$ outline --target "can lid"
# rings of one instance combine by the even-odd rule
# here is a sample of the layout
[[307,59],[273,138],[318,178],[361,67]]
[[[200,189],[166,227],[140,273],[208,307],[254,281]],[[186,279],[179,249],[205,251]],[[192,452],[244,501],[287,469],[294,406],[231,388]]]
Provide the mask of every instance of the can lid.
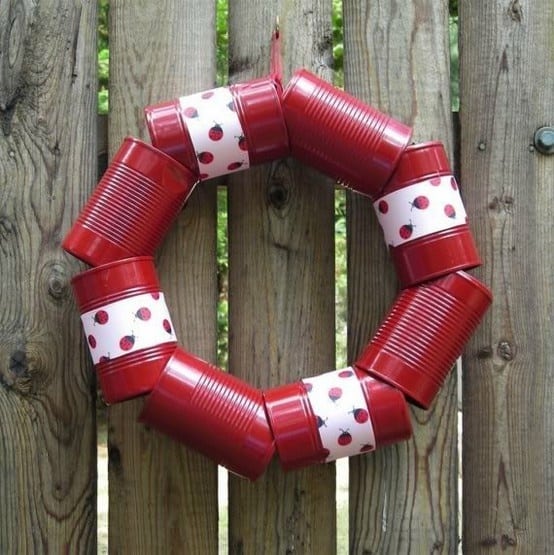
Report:
[[265,390],[263,393],[266,411],[274,438],[281,465],[284,470],[291,470],[304,467],[312,464],[324,462],[328,454],[322,445],[318,431],[316,420],[309,403],[304,385],[300,381]]
[[264,472],[275,452],[274,442],[264,409],[262,393],[234,376],[222,371],[178,347],[168,362],[147,400],[139,417],[140,421],[197,450],[236,474],[255,480]]
[[365,372],[356,368],[356,373],[367,400],[376,440],[376,447],[380,447],[408,439],[412,434],[412,427],[410,415],[405,397],[399,390],[379,380],[375,379]]
[[147,126],[152,143],[154,147],[162,151],[188,168],[196,177],[200,173],[192,142],[188,130],[181,116],[180,106],[178,98],[158,104],[147,106],[144,110]]
[[391,257],[402,287],[411,287],[440,277],[461,270],[473,268],[479,266],[482,262],[476,247],[473,236],[468,225],[465,224],[416,239],[390,249]]
[[383,189],[382,194],[387,194],[413,183],[436,176],[452,174],[452,170],[443,144],[438,140],[410,145],[406,148],[398,159],[398,163],[391,177]]
[[152,291],[160,291],[160,286],[154,263],[153,256],[139,256],[111,262],[88,270],[75,275],[71,281],[75,298],[81,312],[85,312],[103,304],[109,303],[124,297]]
[[288,135],[281,104],[282,85],[271,77],[265,77],[233,85],[230,88],[236,107],[247,138],[250,161],[251,165],[262,163],[285,157],[289,154],[289,146]]

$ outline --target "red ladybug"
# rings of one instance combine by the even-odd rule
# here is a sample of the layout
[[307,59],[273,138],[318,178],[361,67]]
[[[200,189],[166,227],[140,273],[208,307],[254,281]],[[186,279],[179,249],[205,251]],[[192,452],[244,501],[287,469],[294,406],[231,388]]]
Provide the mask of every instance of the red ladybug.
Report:
[[374,447],[372,444],[368,443],[361,445],[360,452],[362,453],[370,451],[374,449]]
[[209,164],[214,160],[214,156],[211,152],[207,151],[202,151],[204,152],[197,153],[197,157],[200,163],[205,164]]
[[185,117],[192,119],[197,118],[198,116],[198,112],[196,108],[191,106],[184,109],[184,113]]
[[103,325],[107,323],[109,319],[109,317],[108,313],[104,310],[98,310],[94,315],[93,319],[95,324]]
[[208,133],[210,139],[214,141],[218,141],[222,139],[223,137],[223,130],[220,124],[213,122],[216,124],[212,127],[211,127]]
[[214,94],[214,91],[212,90],[208,90],[210,91],[206,91],[201,94],[201,98],[203,99],[207,99],[211,98]]
[[450,183],[453,190],[457,190],[458,189],[458,185],[456,179],[453,177],[451,177]]
[[303,385],[306,391],[307,392],[311,392],[313,388],[313,384],[310,382],[303,382]]
[[108,362],[110,359],[109,355],[104,355],[99,358],[99,363],[101,363]]
[[355,408],[349,413],[353,415],[355,420],[359,423],[363,423],[367,422],[369,418],[369,414],[367,410],[362,408]]
[[162,323],[164,330],[169,334],[173,333],[172,332],[172,328],[170,323],[169,320],[165,319],[164,319]]
[[451,204],[447,204],[444,208],[444,212],[446,216],[452,219],[455,219],[456,217],[456,212],[454,208]]
[[434,177],[430,179],[430,184],[434,186],[439,186],[441,183],[441,177]]
[[148,321],[151,317],[151,312],[149,308],[145,307],[140,307],[135,314],[135,318],[137,318],[142,321]]
[[349,445],[352,441],[352,436],[349,432],[348,430],[344,430],[340,429],[341,433],[338,438],[337,441],[339,445],[344,446]]
[[347,378],[352,376],[353,374],[353,372],[352,371],[347,369],[348,370],[343,370],[338,373],[338,377],[343,378]]
[[423,195],[417,197],[410,203],[411,205],[411,209],[415,208],[418,209],[423,210],[429,207],[429,201],[428,197],[427,197]]
[[131,335],[127,335],[121,338],[119,344],[120,348],[124,351],[128,351],[132,349],[135,343],[135,337],[132,333]]
[[343,393],[341,388],[339,387],[333,387],[328,391],[328,395],[330,399],[334,402],[341,398]]
[[234,101],[232,101],[228,103],[227,106],[231,111],[235,112],[236,110],[235,106]]
[[205,173],[201,173],[199,176],[199,179],[202,180],[209,178],[209,174]]
[[239,135],[241,136],[237,136],[239,149],[243,151],[247,151],[248,150],[248,146],[246,137],[243,135]]
[[96,339],[93,335],[89,335],[88,338],[88,342],[90,346],[90,347],[94,349],[96,347],[97,343]]
[[385,214],[388,212],[389,208],[389,206],[387,202],[383,200],[381,200],[378,204],[378,211],[383,214]]
[[159,300],[160,296],[160,293],[158,292],[153,292],[155,293],[151,293],[151,297],[155,300]]
[[244,161],[235,161],[237,162],[233,162],[227,166],[227,169],[230,171],[234,171],[239,169],[244,163]]
[[402,239],[406,239],[410,238],[413,232],[414,226],[410,220],[410,223],[405,225],[401,226],[399,230],[399,234]]
[[316,423],[318,428],[324,427],[328,426],[326,424],[327,418],[323,419],[323,418],[317,415],[316,416]]

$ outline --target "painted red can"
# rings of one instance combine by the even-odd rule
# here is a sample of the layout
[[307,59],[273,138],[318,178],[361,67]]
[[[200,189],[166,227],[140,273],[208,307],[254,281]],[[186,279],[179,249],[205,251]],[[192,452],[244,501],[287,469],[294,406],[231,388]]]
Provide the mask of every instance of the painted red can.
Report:
[[92,195],[63,241],[62,247],[73,255],[93,266],[132,256],[153,255],[196,184],[197,179],[189,170],[162,152],[139,140],[128,137],[123,142]]
[[192,355],[178,347],[160,377],[152,392],[147,398],[139,419],[143,423],[198,451],[236,474],[255,480],[264,472],[275,452],[274,440],[265,414],[262,393],[239,379]]
[[[165,152],[189,168],[203,179],[232,172],[287,156],[289,152],[288,136],[281,105],[282,85],[273,77],[264,77],[246,82],[211,90],[145,107],[146,122],[153,145]],[[222,156],[229,156],[234,147],[238,147],[235,163],[229,159],[213,170],[218,161],[217,148]],[[233,121],[231,111],[237,115],[237,121]],[[221,152],[223,144],[227,152]]]
[[456,181],[453,176],[444,147],[439,141],[407,146],[393,175],[374,204],[376,212],[385,234],[385,239],[389,246],[391,255],[401,286],[408,287],[431,280],[455,271],[469,269],[480,265],[481,261],[469,227]]
[[[264,390],[264,400],[281,465],[284,470],[299,469],[315,463],[322,463],[326,461],[330,453],[325,447],[319,430],[328,425],[328,421],[316,413],[310,399],[306,381],[301,381]],[[364,399],[363,407],[358,405],[345,395],[341,400],[344,410],[340,407],[337,414],[343,412],[344,422],[351,420],[353,412],[359,421],[364,422],[369,418],[371,423],[372,433],[372,442],[359,442],[346,456],[368,452],[380,447],[407,439],[412,436],[412,428],[408,408],[403,394],[398,390],[374,378],[359,369],[353,368],[335,372],[339,374],[350,374],[352,379],[357,381]],[[351,441],[350,429],[346,424],[340,429],[343,442]],[[338,401],[330,398],[329,403]],[[312,381],[317,382],[317,376]]]
[[150,392],[176,347],[177,343],[165,301],[161,292],[152,257],[135,257],[105,264],[79,274],[72,279],[73,292],[80,310],[85,335],[97,373],[104,400],[109,404],[126,400]]
[[382,113],[307,71],[303,69],[296,72],[283,92],[283,110],[289,134],[291,154],[303,162],[314,167],[352,189],[373,198],[378,196],[393,172],[400,157],[410,140],[412,132],[411,128]]
[[478,325],[492,301],[492,294],[485,285],[465,272],[460,271],[434,281],[401,291],[388,315],[373,338],[353,366],[401,390],[411,402],[423,408],[429,408],[455,361],[461,354],[466,343]]

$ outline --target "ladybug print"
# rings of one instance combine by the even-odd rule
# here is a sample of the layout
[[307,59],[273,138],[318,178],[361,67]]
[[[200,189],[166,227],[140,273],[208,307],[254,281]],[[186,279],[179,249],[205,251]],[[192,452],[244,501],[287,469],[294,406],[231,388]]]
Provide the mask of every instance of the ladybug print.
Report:
[[307,392],[311,392],[313,388],[313,384],[310,382],[303,382],[304,387],[306,391]]
[[372,451],[374,448],[375,447],[371,444],[367,443],[361,446],[360,451],[362,453]]
[[441,183],[441,178],[439,177],[434,177],[429,180],[429,181],[431,185],[435,186],[439,186]]
[[410,238],[413,232],[414,227],[415,227],[410,220],[409,224],[406,224],[400,227],[399,232],[400,237],[405,240]]
[[324,419],[318,415],[317,414],[315,418],[316,420],[316,424],[318,428],[325,427],[327,427],[326,421],[327,423],[327,418]]
[[151,317],[151,312],[149,308],[145,307],[140,307],[135,314],[135,318],[137,318],[142,321],[148,321]]
[[132,333],[131,335],[127,335],[121,338],[119,344],[120,348],[124,351],[128,351],[132,349],[135,343],[135,337]]
[[94,349],[97,345],[97,343],[96,339],[93,335],[89,335],[87,339],[90,346],[90,347]]
[[201,98],[203,99],[207,99],[211,98],[214,94],[214,91],[210,90],[211,91],[206,91],[201,94]]
[[223,130],[220,124],[214,122],[214,126],[210,128],[208,133],[209,137],[212,141],[218,141],[222,139],[224,134],[223,135]]
[[342,389],[339,387],[333,387],[328,391],[328,395],[331,400],[331,401],[335,402],[341,398],[343,393]]
[[243,135],[241,135],[235,138],[239,139],[238,140],[238,145],[239,149],[243,151],[247,151],[248,150],[248,146],[246,137]]
[[184,112],[185,117],[186,117],[190,119],[198,118],[198,112],[196,108],[191,106],[186,108],[185,108],[183,114]]
[[99,363],[101,363],[108,362],[110,359],[109,355],[104,355],[99,358]]
[[104,310],[100,310],[95,313],[93,317],[94,323],[95,324],[103,325],[107,323],[109,319],[109,317],[108,313]]
[[338,377],[343,378],[347,378],[353,376],[353,372],[350,370],[343,370],[338,373]]
[[353,415],[356,422],[362,424],[368,421],[369,419],[369,414],[367,410],[362,408],[354,408],[354,409],[348,413]]
[[197,153],[197,158],[201,164],[209,164],[214,161],[214,156],[211,152],[207,151],[202,151],[204,152]]
[[381,200],[378,204],[378,210],[381,214],[385,214],[388,213],[389,209],[389,205],[388,204],[385,200]]
[[172,334],[172,328],[170,323],[169,320],[165,319],[164,319],[162,323],[164,329],[168,334]]
[[199,179],[202,180],[209,178],[209,174],[205,173],[201,173],[199,176]]
[[458,185],[456,179],[453,177],[451,177],[450,183],[453,190],[458,190]]
[[233,171],[237,170],[243,166],[245,162],[243,161],[235,161],[237,162],[233,162],[227,166],[227,168],[229,171]]
[[444,208],[444,212],[446,216],[452,219],[455,219],[456,217],[456,212],[454,208],[451,204],[447,204]]
[[429,198],[423,195],[421,195],[417,197],[411,202],[410,203],[411,207],[411,211],[414,208],[421,210],[428,208],[429,204]]
[[348,430],[344,430],[340,429],[341,433],[338,438],[337,442],[340,446],[344,446],[349,445],[352,441],[352,436],[349,432]]
[[153,292],[155,293],[151,293],[151,297],[155,300],[159,300],[160,296],[160,293],[158,292]]
[[228,109],[234,112],[236,111],[235,105],[233,100],[227,104]]

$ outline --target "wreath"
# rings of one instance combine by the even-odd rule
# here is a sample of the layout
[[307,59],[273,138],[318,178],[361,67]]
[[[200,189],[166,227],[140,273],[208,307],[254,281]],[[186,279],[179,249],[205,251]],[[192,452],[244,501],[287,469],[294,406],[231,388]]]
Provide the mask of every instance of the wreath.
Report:
[[[493,299],[487,287],[465,271],[480,264],[457,183],[441,142],[410,144],[412,129],[301,68],[286,86],[282,85],[279,34],[277,30],[272,39],[271,70],[267,77],[201,92],[144,108],[152,145],[130,137],[125,139],[63,242],[62,248],[93,267],[73,277],[72,284],[86,339],[105,401],[110,404],[145,395],[140,421],[190,446],[237,474],[255,480],[264,472],[276,450],[283,469],[289,470],[363,453],[411,437],[412,430],[407,402],[427,409]],[[290,155],[339,181],[342,185],[371,198],[402,289],[375,335],[351,366],[261,391],[179,347],[152,257],[195,186],[210,178],[239,171]]]

